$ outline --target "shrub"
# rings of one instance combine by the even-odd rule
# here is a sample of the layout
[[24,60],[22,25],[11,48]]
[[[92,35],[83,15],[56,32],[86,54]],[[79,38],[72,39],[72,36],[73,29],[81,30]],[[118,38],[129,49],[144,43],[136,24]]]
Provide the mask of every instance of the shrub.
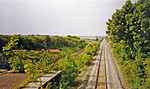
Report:
[[61,70],[62,68],[61,82],[61,87],[62,89],[66,89],[69,87],[67,86],[74,85],[74,81],[78,74],[79,74],[79,69],[78,71],[77,66],[74,61],[74,59],[69,55],[71,54],[67,54],[64,60],[63,59],[63,64],[60,64]]

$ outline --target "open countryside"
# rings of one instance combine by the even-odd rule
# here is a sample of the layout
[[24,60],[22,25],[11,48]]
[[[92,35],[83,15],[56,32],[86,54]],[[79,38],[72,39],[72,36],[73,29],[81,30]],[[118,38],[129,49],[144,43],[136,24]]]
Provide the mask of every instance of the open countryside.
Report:
[[[38,34],[33,33],[28,30],[30,34],[26,34],[22,29],[22,33],[18,34],[15,29],[14,33],[4,32],[8,30],[1,30],[0,37],[0,89],[150,89],[150,0],[126,0],[124,4],[119,8],[118,8],[112,13],[110,18],[105,21],[106,26],[105,35],[87,35],[90,34],[95,34],[93,29],[92,31],[87,29],[85,33],[82,33],[81,28],[74,31],[79,34],[77,35],[72,34],[74,30],[65,30],[60,31],[59,35],[47,34],[40,35],[40,31],[37,29]],[[66,17],[72,19],[68,16],[75,16],[67,13],[68,7],[74,10],[79,7],[86,11],[93,7],[93,4],[98,0],[90,1],[92,0],[85,1],[81,0],[81,2],[72,4],[71,3],[76,1],[69,0],[64,0],[64,4],[62,1],[54,1],[48,1],[44,2],[40,0],[35,1],[33,0],[27,2],[15,0],[11,2],[17,5],[25,5],[24,7],[28,7],[24,4],[45,5],[46,8],[48,4],[49,9],[55,9],[57,13],[63,11],[69,15]],[[78,23],[73,21],[77,27],[84,26],[85,24]],[[57,23],[60,14],[56,14],[57,18],[51,16]],[[58,8],[51,8],[52,5],[54,7],[58,5],[62,7],[59,12]],[[83,18],[82,11],[76,15],[78,16],[76,17]],[[9,1],[0,1],[4,5],[10,3]],[[12,17],[7,18],[6,23],[11,19],[12,22],[13,14]],[[7,27],[1,25],[0,29],[6,29]],[[38,10],[42,8],[41,14],[45,9],[39,6]],[[84,22],[84,19],[80,19],[81,22],[88,23],[90,23],[86,21]],[[61,23],[65,28],[66,22]],[[47,25],[40,25],[42,29]],[[71,28],[76,28],[75,25],[69,25],[73,27]],[[12,29],[16,28],[15,27],[14,23]],[[38,18],[35,19],[40,19],[40,13]],[[101,3],[107,3],[106,2],[101,1]],[[11,10],[15,10],[16,6]],[[70,3],[67,6],[66,2]],[[86,3],[84,4],[80,6],[81,3]],[[95,9],[97,4],[96,3],[94,7]],[[70,31],[70,34],[65,34]],[[37,22],[42,24],[42,19],[41,22]],[[49,6],[50,3],[54,3]],[[82,7],[88,7],[85,9]],[[53,29],[55,26],[53,23]],[[4,19],[0,18],[2,21]],[[102,31],[100,29],[100,34]],[[89,18],[85,18],[86,20]],[[4,24],[5,22],[1,23]],[[50,30],[55,33],[54,31]]]

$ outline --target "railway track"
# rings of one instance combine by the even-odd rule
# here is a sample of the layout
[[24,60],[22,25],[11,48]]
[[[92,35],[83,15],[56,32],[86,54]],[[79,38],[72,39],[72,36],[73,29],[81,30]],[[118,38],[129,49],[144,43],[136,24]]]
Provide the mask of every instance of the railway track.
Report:
[[97,75],[96,88],[97,89],[106,89],[107,85],[106,87],[106,71],[105,58],[105,53],[104,46],[103,44],[101,51],[99,63],[99,66]]
[[80,55],[81,55],[84,50],[84,48],[80,50],[73,54],[72,56],[74,56],[76,60]]
[[124,78],[120,70],[120,68],[114,58],[108,46],[107,45],[106,41],[104,40],[103,40],[100,46],[99,51],[98,51],[96,56],[95,57],[94,65],[92,69],[90,75],[89,73],[89,78],[87,84],[86,89],[131,89],[129,85],[125,79]]
[[105,58],[104,54],[105,56],[103,41],[100,46],[99,51],[96,53],[99,54],[95,56],[95,60],[94,64],[93,69],[90,75],[89,80],[87,84],[87,85],[86,89],[106,89],[106,73],[105,62]]

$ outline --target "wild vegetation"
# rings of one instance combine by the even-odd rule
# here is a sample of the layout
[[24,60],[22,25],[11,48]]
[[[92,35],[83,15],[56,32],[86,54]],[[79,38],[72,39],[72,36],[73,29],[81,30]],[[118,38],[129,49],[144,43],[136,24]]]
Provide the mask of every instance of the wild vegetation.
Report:
[[81,71],[80,70],[85,66],[91,65],[89,64],[93,61],[92,58],[96,53],[100,44],[100,41],[99,43],[97,42],[94,43],[91,43],[86,46],[85,49],[81,55],[76,59],[73,57],[71,57],[71,54],[67,54],[65,58],[59,60],[58,63],[57,63],[60,69],[63,70],[62,74],[61,85],[63,89],[67,89],[69,85],[70,86],[74,86],[76,85],[75,81],[74,81]]
[[110,43],[113,50],[114,55],[116,58],[121,68],[123,73],[126,77],[131,85],[133,89],[150,89],[150,69],[149,71],[150,65],[150,1],[148,0],[139,0],[135,3],[133,3],[129,0],[128,0],[124,6],[119,10],[117,9],[115,13],[113,14],[111,19],[108,20],[107,25],[107,29],[106,33],[108,34],[109,38],[109,43]]
[[[21,36],[21,35],[14,35],[14,36],[0,35],[0,42],[2,43],[0,44],[0,52],[1,52],[0,57],[1,57],[1,62],[0,62],[1,65],[3,65],[3,64],[6,65],[7,64],[7,59],[8,59],[8,57],[10,57],[11,55],[14,55],[18,53],[18,56],[19,54],[21,52],[23,54],[19,56],[27,55],[26,54],[31,55],[29,57],[37,57],[37,55],[41,54],[41,55],[43,55],[43,53],[45,53],[45,51],[44,50],[46,50],[47,53],[51,51],[47,49],[58,49],[63,51],[58,52],[59,55],[63,55],[66,52],[66,50],[69,50],[69,49],[74,49],[74,52],[82,48],[84,48],[85,45],[87,44],[83,40],[80,40],[80,38],[74,36],[68,36],[68,37],[58,37],[58,36],[51,37],[47,35],[47,36],[41,36],[41,37],[38,37],[38,36],[33,36],[32,34],[31,36]],[[51,55],[57,55],[57,54],[55,54],[52,52],[52,53],[50,53]],[[39,58],[37,59],[37,58],[31,58],[31,59],[35,59],[38,60]],[[6,56],[5,53],[8,52]],[[58,59],[58,58],[54,58],[54,59]],[[58,56],[58,57],[61,57],[61,56]],[[26,59],[26,58],[23,58],[23,59]],[[27,59],[30,59],[30,58],[27,58]],[[20,51],[20,52],[17,51]],[[6,46],[4,47],[4,46]],[[29,52],[31,52],[29,53]],[[42,52],[44,52],[42,53]],[[14,53],[12,54],[12,53]],[[9,43],[8,42],[9,42]],[[8,44],[7,43],[8,43]],[[7,44],[7,45],[6,45]],[[68,48],[68,49],[67,49]],[[42,50],[43,50],[43,51]],[[21,51],[22,51],[22,52]],[[4,55],[3,55],[4,54]],[[57,56],[56,56],[57,57]],[[21,57],[22,58],[22,57]],[[6,62],[5,61],[6,61]]]
[[[17,48],[21,49],[32,50],[39,50],[44,49],[55,48],[70,47],[76,47],[83,48],[85,46],[85,42],[82,40],[79,39],[81,38],[74,36],[72,36],[68,35],[67,37],[63,37],[55,36],[51,37],[47,35],[43,36],[39,36],[29,35],[28,36],[22,35],[18,35],[18,39],[19,39],[18,41]],[[13,38],[13,35],[0,35],[0,43],[1,41],[0,47],[0,51],[1,51],[4,49],[1,47],[5,46],[10,40],[12,36]]]
[[[52,37],[48,36],[27,36],[15,35],[11,36],[1,35],[1,43],[2,41],[1,47],[0,62],[0,66],[4,65],[5,67],[7,64],[7,68],[11,69],[18,72],[30,74],[30,77],[28,78],[28,82],[34,82],[38,76],[39,76],[52,70],[62,70],[61,78],[60,81],[60,85],[59,87],[63,89],[67,89],[69,85],[70,86],[75,85],[74,81],[80,72],[80,69],[85,66],[90,64],[92,62],[92,58],[96,53],[97,50],[100,43],[96,42],[87,44],[84,40],[79,40],[81,39],[75,36],[60,37],[56,36]],[[72,56],[72,54],[82,49],[84,48],[84,50],[82,54],[76,59]],[[53,49],[57,49],[58,50],[53,50]]]

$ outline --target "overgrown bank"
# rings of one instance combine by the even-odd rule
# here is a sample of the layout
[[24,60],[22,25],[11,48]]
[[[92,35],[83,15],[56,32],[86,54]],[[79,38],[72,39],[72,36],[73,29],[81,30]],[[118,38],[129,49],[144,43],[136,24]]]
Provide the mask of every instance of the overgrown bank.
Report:
[[[72,36],[68,35],[67,37],[53,36],[45,35],[41,36],[27,35],[18,35],[18,44],[16,45],[18,49],[33,50],[49,49],[51,48],[55,49],[54,48],[71,47],[77,47],[82,48],[86,45],[83,39],[82,41],[79,37],[75,36]],[[3,48],[11,39],[12,37],[13,39],[14,35],[0,35],[0,52],[3,50],[2,46]]]
[[[33,63],[38,61],[42,59],[46,61],[46,60],[50,62],[48,63],[52,63],[58,59],[64,57],[67,51],[70,50],[71,52],[75,52],[85,47],[86,43],[87,42],[85,42],[79,38],[75,36],[61,37],[56,36],[52,37],[48,36],[49,35],[43,36],[39,36],[41,37],[31,35],[31,36],[14,35],[8,36],[10,35],[0,35],[0,60],[0,67],[5,66],[9,67],[9,64],[12,64],[11,62],[22,63],[20,64],[18,66],[19,68],[19,71],[24,71],[24,69],[23,67],[19,67],[23,63],[24,64],[23,62],[27,61],[32,61]],[[54,51],[50,49],[57,49],[56,52],[51,52]],[[15,61],[11,61],[9,60],[14,60],[15,58]],[[22,59],[24,61],[22,62],[21,62]],[[14,66],[17,65],[16,63]],[[10,63],[8,64],[9,61]],[[43,58],[44,57],[46,58]],[[16,68],[15,69],[16,71]]]
[[76,86],[76,84],[75,80],[80,73],[81,73],[81,69],[86,66],[91,65],[89,64],[93,61],[92,58],[96,53],[101,42],[100,40],[100,42],[96,42],[88,44],[84,49],[85,49],[81,55],[76,59],[75,58],[71,56],[71,54],[66,55],[66,57],[62,59],[60,59],[57,63],[58,67],[56,68],[60,68],[58,69],[62,70],[61,86],[62,89],[67,89],[71,87],[72,86]]
[[[55,88],[68,89],[70,85],[71,86],[75,85],[75,83],[74,81],[80,72],[80,69],[84,67],[85,66],[90,64],[92,60],[92,58],[95,54],[97,50],[100,43],[96,42],[92,42],[88,44],[83,40],[80,40],[80,38],[74,36],[62,37],[55,37],[52,39],[57,38],[58,41],[54,41],[55,47],[52,47],[48,44],[50,47],[47,46],[46,48],[38,48],[35,50],[31,49],[26,49],[24,48],[28,45],[31,47],[33,46],[29,44],[23,46],[24,45],[19,45],[25,43],[19,43],[22,36],[20,35],[13,35],[15,36],[11,36],[10,40],[8,42],[3,48],[0,55],[0,66],[2,65],[6,65],[10,66],[10,70],[11,69],[18,72],[30,74],[30,76],[25,83],[30,82],[34,82],[38,76],[40,76],[52,70],[62,70],[62,73],[60,81],[60,85]],[[72,56],[73,53],[78,51],[82,49],[83,47],[84,49],[84,50],[80,56],[76,59],[73,57]],[[40,37],[40,39],[44,39],[46,37],[44,36],[42,37]],[[20,85],[17,87],[22,87],[24,84],[24,83]],[[37,45],[43,44],[43,42],[41,42]],[[42,40],[45,42],[48,40]],[[37,44],[35,40],[35,43],[32,44]],[[67,44],[63,42],[67,42],[68,46]],[[57,48],[55,51],[54,48]],[[51,85],[47,86],[50,87]],[[37,39],[38,40],[39,36]],[[48,48],[53,48],[51,49]],[[62,44],[61,42],[62,40]]]
[[150,65],[150,4],[149,0],[139,0],[135,3],[133,3],[129,0],[128,0],[125,5],[120,9],[122,10],[116,10],[116,14],[115,12],[112,16],[112,19],[109,19],[107,23],[107,29],[106,33],[109,35],[109,39],[108,41],[112,47],[114,56],[120,66],[123,73],[126,78],[127,78],[133,89],[149,89],[150,87],[150,69],[149,71]]

